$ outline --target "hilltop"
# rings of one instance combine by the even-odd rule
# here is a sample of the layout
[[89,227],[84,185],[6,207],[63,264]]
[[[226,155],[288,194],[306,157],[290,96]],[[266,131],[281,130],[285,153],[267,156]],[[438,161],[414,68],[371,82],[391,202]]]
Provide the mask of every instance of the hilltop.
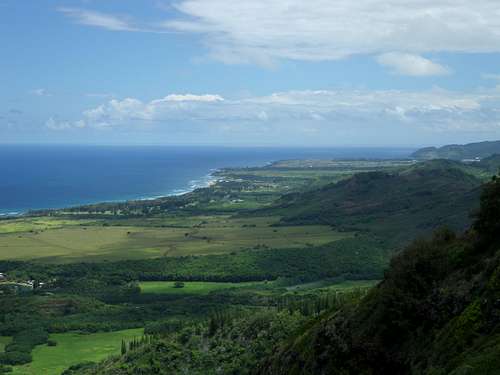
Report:
[[420,149],[413,153],[410,157],[420,160],[441,159],[464,160],[482,159],[495,154],[500,154],[500,141],[484,141],[486,142],[471,143],[463,145],[447,145],[439,148],[433,147],[428,147]]
[[272,207],[258,212],[281,216],[280,225],[296,225],[327,224],[339,230],[366,232],[383,239],[391,245],[399,245],[440,226],[445,225],[458,230],[464,230],[470,223],[469,213],[477,208],[476,203],[479,197],[479,187],[482,182],[477,171],[457,162],[440,160],[416,164],[398,171],[387,172],[379,171],[356,174],[350,178],[309,191],[286,194]]

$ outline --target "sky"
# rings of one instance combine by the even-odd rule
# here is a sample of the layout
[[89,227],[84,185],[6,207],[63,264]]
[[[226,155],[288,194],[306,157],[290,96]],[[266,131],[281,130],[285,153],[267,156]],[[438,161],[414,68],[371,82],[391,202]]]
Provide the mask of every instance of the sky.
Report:
[[183,0],[0,0],[0,143],[50,143],[301,146],[424,146],[500,139],[500,1],[491,0]]

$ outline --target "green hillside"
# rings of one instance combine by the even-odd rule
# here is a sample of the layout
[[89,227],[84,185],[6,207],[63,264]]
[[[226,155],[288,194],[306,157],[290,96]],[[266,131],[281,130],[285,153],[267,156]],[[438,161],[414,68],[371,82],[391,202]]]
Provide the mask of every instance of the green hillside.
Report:
[[340,311],[328,314],[280,347],[278,352],[261,367],[258,373],[271,375],[288,374],[430,374],[434,375],[455,374],[498,374],[500,367],[500,320],[499,316],[500,266],[500,181],[496,180],[487,186],[481,200],[481,210],[472,228],[463,237],[446,230],[437,231],[431,241],[416,241],[392,261],[391,266],[382,282],[356,307],[344,308]]
[[445,225],[458,230],[465,229],[470,223],[469,213],[476,208],[481,182],[478,170],[459,163],[443,160],[437,160],[419,164],[394,173],[379,172],[359,173],[348,179],[312,191],[295,193],[284,195],[275,206],[260,212],[282,216],[281,225],[327,224],[341,230],[368,232],[383,239],[391,245],[404,243],[437,227]]

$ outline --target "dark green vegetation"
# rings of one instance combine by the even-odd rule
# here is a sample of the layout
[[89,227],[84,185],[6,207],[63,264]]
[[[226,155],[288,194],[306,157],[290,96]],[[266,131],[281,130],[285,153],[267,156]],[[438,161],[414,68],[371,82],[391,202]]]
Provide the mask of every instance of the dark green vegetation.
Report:
[[500,141],[488,141],[484,142],[472,143],[464,145],[447,145],[439,148],[433,147],[428,147],[420,149],[410,156],[420,160],[439,159],[466,160],[482,159],[496,154],[500,154]]
[[[9,337],[0,361],[20,374],[27,369],[42,369],[49,374],[61,372],[48,359],[51,354],[67,367],[72,366],[65,374],[143,374],[158,373],[227,374],[249,373],[259,365],[280,367],[280,361],[295,349],[301,359],[301,348],[296,349],[297,337],[315,339],[311,332],[332,316],[352,313],[372,299],[373,292],[364,298],[368,289],[383,276],[392,255],[416,236],[425,236],[444,224],[459,231],[471,224],[470,213],[476,210],[482,184],[500,164],[496,156],[478,163],[468,164],[441,160],[416,164],[411,161],[284,161],[262,168],[233,169],[219,172],[219,181],[212,186],[183,196],[147,201],[103,204],[34,214],[26,218],[0,221],[0,272],[8,276],[0,285],[0,336]],[[76,334],[101,335],[106,347],[103,351],[114,356],[102,363],[76,363],[103,359],[92,355],[69,358],[70,337]],[[131,329],[144,329],[146,336],[134,340],[120,334]],[[280,347],[282,355],[262,362]]]
[[295,303],[284,298],[275,309],[248,314],[240,311],[214,312],[206,322],[184,325],[171,330],[165,327],[143,343],[125,346],[121,356],[108,359],[96,365],[86,364],[78,365],[64,374],[131,374],[192,374],[196,375],[235,374],[252,374],[256,370],[255,365],[272,354],[277,343],[285,342],[290,335],[301,331],[305,325],[317,319],[326,311],[357,302],[367,291],[359,289],[345,294],[316,293],[308,300]]
[[431,240],[415,242],[402,253],[393,259],[383,281],[368,294],[359,305],[346,307],[329,314],[289,341],[259,369],[261,374],[411,374],[482,374],[499,374],[500,363],[500,179],[487,185],[481,199],[481,209],[471,229],[461,236],[449,230],[438,230]]

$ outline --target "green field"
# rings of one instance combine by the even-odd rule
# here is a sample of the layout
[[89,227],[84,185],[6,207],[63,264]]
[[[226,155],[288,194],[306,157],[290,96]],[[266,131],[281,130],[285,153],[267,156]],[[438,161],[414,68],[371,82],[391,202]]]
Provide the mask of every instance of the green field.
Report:
[[176,288],[174,282],[162,281],[157,282],[140,282],[140,288],[143,293],[165,294],[180,295],[206,295],[211,292],[225,289],[249,287],[263,285],[265,282],[244,282],[240,283],[220,282],[184,282],[184,287],[180,288]]
[[0,260],[12,259],[25,260],[37,259],[46,262],[63,263],[83,261],[95,261],[151,258],[167,256],[203,255],[227,253],[255,247],[284,248],[303,248],[320,245],[353,236],[352,234],[335,232],[328,226],[319,225],[305,226],[275,227],[269,226],[279,219],[275,217],[262,217],[238,219],[225,216],[190,217],[189,226],[172,225],[167,221],[146,222],[144,226],[139,226],[136,221],[121,221],[116,225],[112,222],[98,225],[86,220],[49,220],[35,219],[39,223],[51,223],[53,230],[46,226],[40,231],[25,231],[31,226],[43,224],[34,224],[35,220],[4,222],[0,224]]
[[37,346],[33,351],[33,362],[27,365],[14,367],[13,375],[58,375],[67,368],[75,364],[87,361],[100,361],[111,355],[119,354],[122,340],[128,341],[133,339],[141,337],[143,333],[143,329],[132,329],[123,331],[89,334],[80,334],[74,333],[54,334],[50,335],[50,339],[57,341],[57,346],[51,347],[45,345]]

